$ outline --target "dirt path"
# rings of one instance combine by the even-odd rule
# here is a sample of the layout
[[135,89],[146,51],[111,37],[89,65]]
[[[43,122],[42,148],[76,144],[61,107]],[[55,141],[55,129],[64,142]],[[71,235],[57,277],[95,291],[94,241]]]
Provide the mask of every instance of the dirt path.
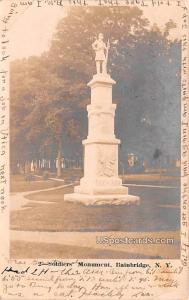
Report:
[[71,186],[74,184],[72,182],[71,184],[63,185],[55,187],[44,189],[32,191],[23,192],[15,193],[10,193],[10,207],[11,211],[16,210],[25,209],[24,206],[29,203],[41,203],[46,204],[48,203],[51,204],[55,203],[53,202],[38,201],[32,200],[27,199],[27,196],[35,194],[40,192],[44,192],[56,190]]

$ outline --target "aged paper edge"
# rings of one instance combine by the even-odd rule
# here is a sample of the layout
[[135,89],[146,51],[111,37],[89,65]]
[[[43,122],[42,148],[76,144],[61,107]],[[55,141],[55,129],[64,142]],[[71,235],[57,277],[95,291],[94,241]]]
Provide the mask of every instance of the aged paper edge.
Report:
[[[1,8],[1,51],[0,70],[1,82],[0,86],[1,90],[0,97],[0,151],[1,189],[1,201],[0,224],[1,262],[0,267],[1,271],[5,268],[7,264],[16,263],[10,261],[8,256],[9,250],[9,185],[10,181],[9,176],[9,27],[24,9],[21,4],[22,1],[15,0],[2,0],[0,4]],[[189,64],[189,13],[188,15],[189,3],[186,1],[173,1],[163,1],[163,4],[167,10],[170,4],[181,6],[183,10],[182,23],[182,59],[181,100],[181,255],[180,260],[166,260],[166,262],[170,261],[174,267],[179,265],[183,266],[183,272],[179,276],[181,280],[181,293],[183,290],[183,294],[179,294],[177,299],[187,299],[187,283],[189,280],[188,255],[189,251],[189,233],[188,229],[189,215],[188,201],[189,195],[189,125],[189,74],[188,70]],[[74,4],[74,1],[65,0],[62,2],[64,6],[75,5],[98,5],[100,1],[80,1],[81,4]],[[127,6],[126,1],[110,1],[106,4],[101,1],[101,5],[114,5]],[[136,1],[135,5],[139,7],[144,5],[144,1]],[[41,6],[46,5],[43,0],[41,1],[32,1]],[[154,260],[145,260],[145,263],[150,263],[154,264]],[[158,1],[149,1],[145,1],[151,4],[156,2],[157,6]],[[26,260],[28,264],[33,264],[33,260]],[[1,290],[2,300],[4,297]],[[127,1],[131,5],[132,1]],[[156,297],[152,297],[152,299],[157,299]],[[171,299],[175,298],[174,294]]]

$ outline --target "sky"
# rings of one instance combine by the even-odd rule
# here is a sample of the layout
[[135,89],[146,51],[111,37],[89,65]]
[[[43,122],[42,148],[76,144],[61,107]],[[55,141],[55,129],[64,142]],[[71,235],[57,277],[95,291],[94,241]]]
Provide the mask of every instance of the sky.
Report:
[[[36,6],[32,6],[27,8],[29,9],[24,9],[21,13],[17,15],[10,28],[10,60],[18,59],[35,55],[39,55],[45,51],[49,49],[51,39],[54,32],[55,32],[58,21],[66,15],[66,8],[59,6],[49,6],[38,8]],[[163,28],[164,24],[168,22],[170,18],[177,24],[177,28],[171,31],[171,38],[180,38],[181,28],[181,18],[182,10],[177,7],[171,6],[168,10],[163,7],[156,7],[156,9],[151,9],[151,7],[145,7],[143,10],[145,18],[146,17],[150,20],[151,24],[157,23],[160,28]]]

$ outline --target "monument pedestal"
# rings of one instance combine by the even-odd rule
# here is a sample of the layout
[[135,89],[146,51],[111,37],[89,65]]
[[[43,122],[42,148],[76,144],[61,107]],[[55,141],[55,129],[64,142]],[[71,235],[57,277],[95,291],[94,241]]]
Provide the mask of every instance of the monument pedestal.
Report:
[[80,202],[86,205],[101,205],[105,204],[116,205],[133,203],[138,204],[139,202],[139,197],[130,195],[128,195],[128,188],[123,186],[122,185],[122,181],[118,176],[118,145],[120,144],[120,140],[115,138],[114,129],[114,121],[116,105],[112,103],[112,86],[116,82],[107,74],[96,74],[88,84],[91,88],[91,104],[87,106],[88,114],[88,135],[87,139],[83,141],[84,149],[84,177],[80,180],[80,185],[75,187],[73,194],[67,194],[63,197],[65,201],[71,201]]

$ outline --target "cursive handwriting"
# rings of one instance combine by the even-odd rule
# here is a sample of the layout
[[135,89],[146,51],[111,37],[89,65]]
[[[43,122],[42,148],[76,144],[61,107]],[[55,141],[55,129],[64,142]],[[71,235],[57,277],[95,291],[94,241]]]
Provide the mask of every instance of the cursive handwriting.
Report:
[[[131,267],[123,268],[115,268],[113,262],[111,267],[107,268],[103,267],[99,267],[97,272],[94,267],[78,267],[77,262],[69,263],[66,267],[63,261],[58,267],[57,264],[41,262],[41,267],[36,266],[36,262],[32,265],[29,266],[15,263],[15,260],[13,265],[6,266],[1,273],[3,288],[3,295],[5,298],[17,294],[22,295],[20,297],[27,298],[27,293],[31,293],[31,297],[44,297],[48,295],[49,298],[66,299],[94,299],[98,298],[103,299],[108,299],[121,300],[127,297],[134,298],[151,298],[157,296],[153,291],[158,291],[162,292],[163,289],[171,288],[171,290],[176,292],[181,283],[179,280],[180,275],[183,271],[183,266],[174,267],[174,266],[162,262],[158,263],[154,263],[146,268],[140,268],[134,271]],[[49,268],[43,268],[46,264]],[[64,265],[63,269],[61,265]]]

